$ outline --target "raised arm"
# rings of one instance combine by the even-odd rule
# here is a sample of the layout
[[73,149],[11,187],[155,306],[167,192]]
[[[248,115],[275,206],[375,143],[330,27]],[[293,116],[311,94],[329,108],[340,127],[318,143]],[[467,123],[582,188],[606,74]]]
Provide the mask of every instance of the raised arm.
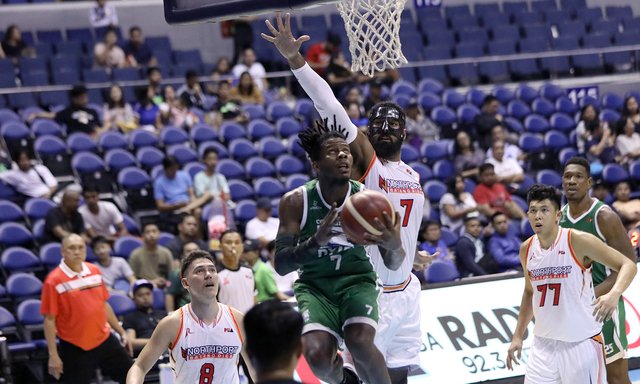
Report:
[[274,44],[283,57],[287,59],[292,70],[298,81],[313,102],[322,119],[327,121],[327,126],[331,129],[342,132],[345,136],[350,147],[354,162],[351,178],[358,179],[365,174],[367,168],[374,156],[375,152],[367,137],[352,123],[342,105],[336,98],[327,82],[318,75],[307,63],[299,51],[301,44],[310,39],[309,35],[302,35],[296,39],[292,34],[290,24],[290,14],[286,13],[284,23],[281,14],[277,13],[277,29],[266,19],[266,24],[273,36],[262,33],[261,36],[266,40]]

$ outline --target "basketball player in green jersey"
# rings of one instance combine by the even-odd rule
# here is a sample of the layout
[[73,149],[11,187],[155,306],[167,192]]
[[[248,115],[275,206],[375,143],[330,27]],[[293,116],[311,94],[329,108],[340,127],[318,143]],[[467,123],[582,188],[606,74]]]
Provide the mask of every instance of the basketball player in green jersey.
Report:
[[[562,186],[567,203],[562,210],[561,226],[567,228],[573,228],[591,233],[636,263],[636,259],[627,233],[619,217],[609,206],[595,198],[588,196],[593,181],[590,175],[590,164],[585,158],[575,157],[568,160],[564,167]],[[617,313],[603,324],[603,333],[605,349],[608,384],[630,384],[628,373],[628,362],[625,357],[628,345],[626,335],[624,303],[620,297]],[[617,273],[608,269],[600,263],[592,262],[592,274],[597,298],[608,292],[614,284]]]
[[[322,380],[333,384],[358,382],[354,374],[344,369],[342,358],[336,353],[342,337],[353,357],[357,373],[368,384],[391,384],[383,356],[374,344],[378,318],[378,298],[381,291],[373,266],[363,246],[350,243],[343,234],[338,215],[347,198],[362,189],[362,184],[350,179],[353,160],[349,147],[343,135],[334,131],[327,131],[320,123],[314,128],[308,128],[299,134],[300,143],[310,157],[317,178],[288,193],[281,199],[279,212],[280,226],[276,240],[275,269],[279,274],[284,275],[294,270],[300,270],[300,277],[294,286],[297,303],[305,321],[303,332],[304,355],[314,374]],[[379,236],[367,236],[367,241],[387,249],[390,253],[403,252],[400,235],[400,220],[396,212],[395,226],[388,215],[383,216],[383,220],[372,223],[383,234]]]

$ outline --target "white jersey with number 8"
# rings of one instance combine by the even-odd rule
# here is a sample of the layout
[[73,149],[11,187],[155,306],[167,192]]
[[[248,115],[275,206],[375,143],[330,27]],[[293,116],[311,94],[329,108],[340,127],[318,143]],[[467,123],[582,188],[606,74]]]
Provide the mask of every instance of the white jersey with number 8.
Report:
[[176,383],[213,384],[239,384],[238,365],[239,357],[243,342],[238,323],[230,307],[219,303],[219,312],[215,323],[207,325],[198,319],[191,309],[191,305],[187,304],[180,308],[181,324],[179,331],[170,349],[170,361],[175,374]]

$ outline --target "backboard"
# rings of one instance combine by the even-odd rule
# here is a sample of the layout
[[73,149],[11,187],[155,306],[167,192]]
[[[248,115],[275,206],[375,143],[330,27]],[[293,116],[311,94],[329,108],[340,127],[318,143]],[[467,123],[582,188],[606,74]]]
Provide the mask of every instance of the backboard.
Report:
[[164,10],[167,23],[172,24],[181,24],[205,21],[221,21],[233,19],[242,16],[256,15],[268,13],[274,11],[286,11],[310,7],[323,4],[335,3],[338,0],[164,0]]

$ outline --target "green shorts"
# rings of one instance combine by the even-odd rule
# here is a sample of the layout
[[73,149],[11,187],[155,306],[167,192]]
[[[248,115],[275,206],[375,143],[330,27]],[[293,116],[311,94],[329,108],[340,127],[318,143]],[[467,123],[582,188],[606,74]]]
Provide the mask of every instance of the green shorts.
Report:
[[305,323],[303,333],[318,330],[329,332],[336,337],[339,344],[342,340],[344,326],[355,323],[365,323],[377,328],[378,314],[378,298],[382,290],[378,282],[374,271],[366,274],[347,276],[337,278],[308,280],[300,278],[294,285],[294,290],[299,309],[303,316]]
[[602,333],[604,341],[604,347],[606,358],[606,364],[609,364],[621,358],[625,358],[628,347],[628,343],[626,335],[625,316],[625,309],[623,299],[620,298],[617,310],[614,317],[604,322],[602,330]]

